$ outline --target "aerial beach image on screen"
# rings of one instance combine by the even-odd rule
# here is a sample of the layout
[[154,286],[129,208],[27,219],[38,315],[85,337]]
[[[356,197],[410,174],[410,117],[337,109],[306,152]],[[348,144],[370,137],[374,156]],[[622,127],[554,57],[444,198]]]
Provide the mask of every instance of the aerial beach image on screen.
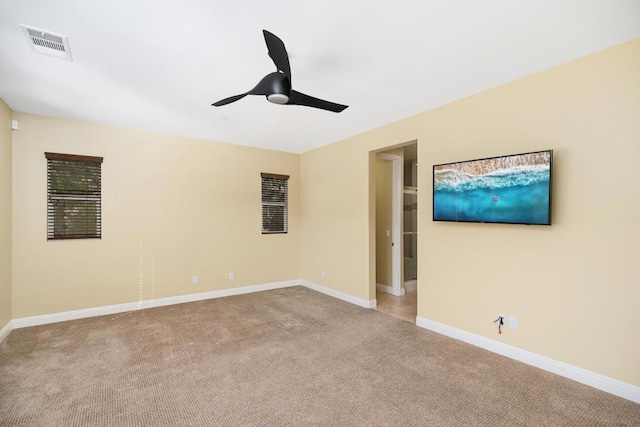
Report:
[[433,221],[480,222],[550,225],[550,189],[552,150],[539,152],[514,155],[439,165],[433,167],[434,192],[433,197]]

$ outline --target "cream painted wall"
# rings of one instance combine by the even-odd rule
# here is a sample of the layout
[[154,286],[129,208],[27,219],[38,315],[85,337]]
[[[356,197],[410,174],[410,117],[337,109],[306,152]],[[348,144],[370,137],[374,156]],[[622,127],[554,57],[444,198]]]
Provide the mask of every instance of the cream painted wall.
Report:
[[12,179],[11,175],[12,171],[12,135],[11,126],[12,112],[8,106],[0,99],[0,329],[4,328],[12,319],[11,299],[11,270],[12,248]]
[[[13,319],[23,317],[236,287],[295,279],[300,277],[300,155],[109,127],[93,124],[15,113],[21,127],[13,136],[14,245],[13,250]],[[46,241],[46,164],[44,151],[86,155],[103,156],[102,219],[103,238],[99,240]],[[261,235],[261,172],[289,175],[289,233],[282,235]],[[199,283],[192,286],[191,277],[199,276]],[[235,280],[228,280],[228,272],[234,272]]]
[[[624,44],[439,108],[302,155],[301,162],[303,189],[302,278],[369,300],[374,295],[372,274],[375,204],[371,202],[375,163],[374,150],[417,139],[420,163],[419,184],[419,251],[418,316],[500,341],[640,387],[640,319],[637,306],[640,299],[640,199],[637,184],[640,180],[640,38]],[[554,148],[553,226],[433,223],[431,219],[431,165],[441,163]],[[492,322],[498,313],[519,317],[519,328],[498,335]],[[329,272],[324,280],[319,275],[321,267]]]
[[375,167],[376,171],[376,217],[375,221],[376,231],[376,284],[380,284],[388,286],[392,286],[392,241],[391,237],[386,235],[387,231],[391,232],[392,228],[392,199],[393,177],[393,162],[388,160],[376,159],[376,163]]

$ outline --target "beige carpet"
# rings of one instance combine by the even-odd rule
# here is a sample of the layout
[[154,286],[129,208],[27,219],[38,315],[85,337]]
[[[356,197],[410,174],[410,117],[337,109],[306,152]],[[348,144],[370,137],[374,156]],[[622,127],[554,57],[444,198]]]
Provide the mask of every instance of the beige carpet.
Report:
[[640,425],[639,405],[420,328],[376,311],[364,309],[301,287],[283,289],[16,330],[0,345],[0,426],[464,426],[550,426]]

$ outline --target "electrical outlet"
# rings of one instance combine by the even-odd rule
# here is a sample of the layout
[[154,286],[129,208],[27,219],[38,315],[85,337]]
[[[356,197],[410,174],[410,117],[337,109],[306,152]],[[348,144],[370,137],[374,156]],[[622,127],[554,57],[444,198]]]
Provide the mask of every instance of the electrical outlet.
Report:
[[518,322],[516,317],[510,316],[509,319],[509,325],[511,329],[517,330],[518,328]]
[[229,272],[228,277],[231,280],[235,279],[234,278],[234,274],[233,272]]
[[323,278],[327,277],[326,276],[325,270],[322,270],[321,273],[321,277]]
[[198,276],[193,276],[192,279],[192,284],[194,285],[198,284]]

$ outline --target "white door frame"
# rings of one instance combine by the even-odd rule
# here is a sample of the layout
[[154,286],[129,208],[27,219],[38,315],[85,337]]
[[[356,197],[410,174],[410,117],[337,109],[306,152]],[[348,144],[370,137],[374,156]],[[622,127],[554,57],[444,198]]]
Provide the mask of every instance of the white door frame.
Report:
[[402,264],[401,260],[402,252],[402,231],[401,227],[402,221],[403,167],[403,159],[401,156],[384,153],[378,153],[377,158],[392,162],[392,228],[391,232],[392,248],[392,294],[398,296],[405,295],[405,289],[401,286],[402,282]]

